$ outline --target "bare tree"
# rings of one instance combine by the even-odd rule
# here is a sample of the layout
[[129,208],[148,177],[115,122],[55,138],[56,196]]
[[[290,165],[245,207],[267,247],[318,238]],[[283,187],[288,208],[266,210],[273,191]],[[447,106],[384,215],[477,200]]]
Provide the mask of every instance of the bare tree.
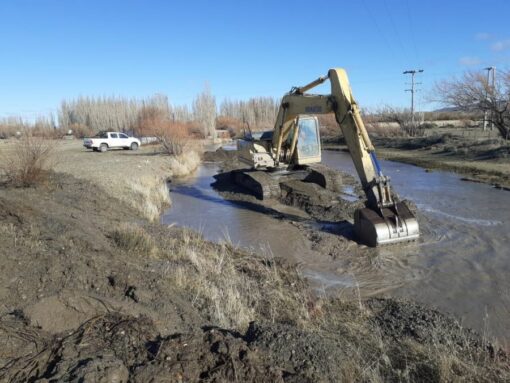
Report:
[[470,111],[477,110],[483,112],[488,112],[489,119],[494,125],[504,139],[508,139],[510,135],[510,71],[503,71],[498,73],[498,77],[494,85],[490,84],[482,73],[472,72],[465,72],[462,77],[441,81],[435,84],[431,99],[439,102],[447,106],[451,106],[456,107],[462,110]]
[[246,122],[255,130],[260,130],[273,128],[279,107],[279,101],[271,97],[260,97],[256,98],[251,98],[245,101],[225,99],[220,106],[220,116],[234,119],[241,123]]
[[156,110],[167,118],[170,116],[171,108],[167,96],[161,94],[157,94],[146,99],[131,99],[119,97],[80,97],[75,100],[64,100],[61,104],[59,111],[59,126],[66,130],[78,126],[84,126],[95,132],[102,130],[119,131],[123,131],[130,130],[137,125],[140,112],[147,110]]
[[403,134],[413,137],[424,135],[423,118],[423,113],[415,113],[414,122],[410,110],[405,108],[397,108],[389,106],[386,106],[375,112],[370,114],[370,118],[366,119],[374,126],[386,123],[392,123],[397,124]]
[[199,95],[197,95],[193,102],[193,114],[194,118],[200,125],[202,129],[203,133],[205,137],[214,137],[215,131],[216,109],[216,102],[215,98],[212,94],[207,83],[204,89]]

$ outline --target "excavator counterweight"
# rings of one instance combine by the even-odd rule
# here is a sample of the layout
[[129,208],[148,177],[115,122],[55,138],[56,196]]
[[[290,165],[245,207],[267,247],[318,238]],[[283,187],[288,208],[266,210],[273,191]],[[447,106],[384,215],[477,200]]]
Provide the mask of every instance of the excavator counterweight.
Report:
[[[342,132],[366,197],[366,207],[356,210],[354,220],[355,231],[360,242],[372,246],[415,240],[419,237],[419,225],[413,213],[404,201],[400,201],[392,189],[389,178],[383,174],[375,153],[375,149],[366,130],[357,104],[353,97],[346,72],[341,67],[328,70],[328,75],[319,78],[302,87],[295,87],[282,98],[274,130],[251,135],[238,143],[240,159],[251,167],[250,171],[242,172],[235,177],[239,184],[253,190],[261,198],[278,195],[279,174],[284,174],[287,178],[291,172],[299,169],[301,175],[304,168],[321,162],[321,150],[319,124],[315,115],[333,113]],[[320,95],[304,93],[330,79],[331,95]]]

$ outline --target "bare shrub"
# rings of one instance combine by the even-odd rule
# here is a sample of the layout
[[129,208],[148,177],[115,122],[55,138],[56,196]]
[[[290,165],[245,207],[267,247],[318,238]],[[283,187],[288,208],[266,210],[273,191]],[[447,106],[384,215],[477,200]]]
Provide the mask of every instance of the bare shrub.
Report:
[[176,122],[170,121],[168,114],[163,110],[151,107],[141,109],[138,117],[136,127],[137,134],[141,136],[149,136],[156,137],[161,145],[165,153],[172,155],[182,155],[188,144],[192,135],[191,130],[196,128],[195,124],[180,122]]
[[166,122],[160,126],[157,136],[166,154],[181,156],[183,154],[188,145],[190,141],[190,137],[189,128],[186,123],[176,123]]
[[14,145],[12,149],[9,153],[3,153],[1,168],[7,183],[19,187],[26,187],[35,185],[45,181],[47,179],[48,171],[54,166],[56,161],[55,152],[55,142],[32,136],[25,131],[22,136]]
[[374,135],[378,137],[399,137],[406,136],[406,133],[396,124],[388,123],[370,122],[365,125],[369,134]]
[[168,121],[169,117],[167,113],[162,110],[151,106],[147,106],[139,110],[137,117],[136,122],[133,127],[134,132],[138,136],[157,136],[158,130],[160,130],[162,124]]
[[320,127],[320,132],[322,137],[327,137],[338,136],[342,134],[341,129],[336,120],[335,114],[331,113],[332,114],[319,115],[317,116],[319,121]]
[[200,124],[195,121],[181,121],[181,123],[185,124],[187,127],[190,138],[195,139],[201,139],[205,138],[201,129]]
[[404,135],[415,137],[423,137],[425,130],[423,123],[424,115],[421,113],[414,113],[414,119],[410,110],[403,108],[396,108],[389,106],[387,106],[372,114],[372,126],[378,125],[380,128],[386,126],[383,124],[396,124]]

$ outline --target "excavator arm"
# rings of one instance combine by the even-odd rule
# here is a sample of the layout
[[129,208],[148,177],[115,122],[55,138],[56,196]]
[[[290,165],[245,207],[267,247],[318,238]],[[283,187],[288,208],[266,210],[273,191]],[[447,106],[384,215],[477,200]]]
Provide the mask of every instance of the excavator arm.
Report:
[[[321,77],[305,86],[293,89],[283,98],[278,114],[272,140],[272,150],[276,168],[279,164],[282,153],[282,145],[289,135],[294,130],[292,143],[289,149],[291,153],[295,150],[299,126],[295,122],[301,114],[324,114],[333,112],[341,129],[367,199],[367,208],[358,210],[355,214],[355,224],[356,232],[363,242],[373,246],[385,243],[392,243],[419,238],[418,222],[406,204],[398,201],[391,188],[389,177],[384,176],[376,156],[374,147],[365,127],[357,104],[353,96],[345,70],[339,68],[329,69],[327,77]],[[331,95],[313,95],[304,93],[329,79],[331,86]]]

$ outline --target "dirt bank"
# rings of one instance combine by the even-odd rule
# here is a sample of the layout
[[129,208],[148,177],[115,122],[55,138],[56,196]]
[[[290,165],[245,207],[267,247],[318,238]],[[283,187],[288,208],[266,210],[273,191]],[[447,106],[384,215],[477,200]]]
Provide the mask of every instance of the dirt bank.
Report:
[[[373,138],[374,144],[380,157],[385,159],[412,164],[429,169],[441,169],[456,172],[465,176],[465,180],[487,183],[501,188],[510,189],[510,144],[500,139],[480,139],[464,137],[447,133],[415,138],[391,137],[385,137]],[[347,150],[346,146],[341,144],[341,140],[329,138],[325,141],[324,149],[333,150]]]
[[[0,381],[11,382],[41,381],[126,382],[166,381],[310,381],[446,381],[460,378],[469,381],[509,381],[510,373],[506,354],[451,318],[409,302],[389,300],[373,300],[350,303],[331,298],[320,298],[311,292],[299,269],[280,260],[262,258],[230,246],[209,243],[191,231],[152,223],[123,199],[108,192],[94,181],[66,173],[53,173],[45,184],[30,188],[0,187],[0,339],[3,346],[0,355]],[[137,165],[143,167],[146,157],[140,155]],[[119,163],[124,154],[117,153]],[[116,174],[128,177],[130,172]]]

